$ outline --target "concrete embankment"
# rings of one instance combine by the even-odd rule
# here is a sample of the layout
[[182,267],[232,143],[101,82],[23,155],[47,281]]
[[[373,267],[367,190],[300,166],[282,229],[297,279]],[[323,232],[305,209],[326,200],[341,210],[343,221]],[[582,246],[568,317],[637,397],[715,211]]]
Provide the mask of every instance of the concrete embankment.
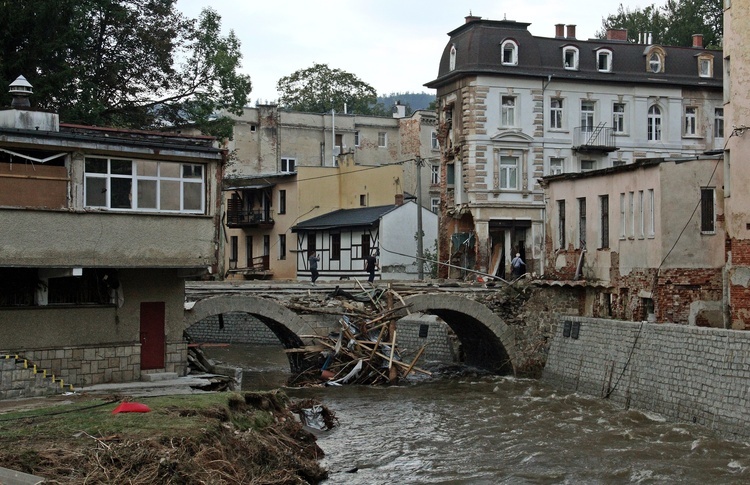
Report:
[[608,398],[618,405],[656,412],[670,419],[701,424],[730,437],[745,439],[750,437],[750,411],[747,406],[750,389],[750,332],[697,327],[681,325],[632,322],[576,317],[562,317],[552,343],[543,376],[544,381],[560,389]]

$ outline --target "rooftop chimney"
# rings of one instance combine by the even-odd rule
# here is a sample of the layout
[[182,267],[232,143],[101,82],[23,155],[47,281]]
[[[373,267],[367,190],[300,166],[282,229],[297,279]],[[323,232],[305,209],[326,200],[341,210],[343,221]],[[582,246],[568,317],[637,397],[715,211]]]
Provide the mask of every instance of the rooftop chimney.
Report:
[[470,12],[470,15],[465,17],[465,24],[481,20],[481,17],[477,16],[473,16]]
[[606,38],[607,40],[620,41],[627,42],[627,29],[617,29],[611,28],[607,29]]
[[399,193],[401,194],[395,194],[395,204],[396,206],[400,206],[404,204],[404,197],[403,193]]
[[563,38],[564,36],[564,29],[565,25],[563,24],[555,24],[555,37],[558,38]]
[[406,115],[406,106],[401,104],[399,99],[399,101],[397,101],[394,107],[393,112],[392,114],[393,118],[404,118]]
[[9,92],[13,97],[11,105],[12,108],[30,108],[29,96],[33,93],[32,85],[27,81],[23,75],[20,75],[10,86]]
[[692,36],[693,42],[692,47],[697,48],[703,48],[703,35],[701,34],[693,34]]
[[576,25],[572,24],[568,25],[567,26],[567,33],[566,37],[570,39],[575,39],[576,37]]

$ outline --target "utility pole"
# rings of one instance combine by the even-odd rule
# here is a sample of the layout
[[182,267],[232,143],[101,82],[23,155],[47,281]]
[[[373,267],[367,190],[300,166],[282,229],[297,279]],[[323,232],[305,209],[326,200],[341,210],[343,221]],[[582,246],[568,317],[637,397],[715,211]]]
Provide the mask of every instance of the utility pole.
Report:
[[416,166],[417,186],[417,260],[418,278],[421,282],[424,278],[423,241],[422,216],[422,195],[421,172],[421,168],[423,161],[418,154],[415,159]]

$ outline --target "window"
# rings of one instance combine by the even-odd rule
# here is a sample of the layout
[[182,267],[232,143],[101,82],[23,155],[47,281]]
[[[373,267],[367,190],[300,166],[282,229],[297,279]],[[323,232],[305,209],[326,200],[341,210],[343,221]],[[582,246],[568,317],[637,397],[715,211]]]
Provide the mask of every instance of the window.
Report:
[[360,206],[364,207],[367,206],[367,198],[366,194],[360,194]]
[[561,249],[565,249],[566,245],[565,230],[565,200],[557,200],[558,208],[558,247]]
[[362,234],[361,237],[361,252],[359,258],[360,259],[366,259],[366,258],[370,253],[370,239],[369,234]]
[[724,138],[724,108],[715,108],[714,113],[714,138]]
[[638,193],[638,234],[641,239],[645,237],[645,224],[644,197],[644,193],[641,189]]
[[263,238],[263,255],[265,256],[269,256],[270,254],[270,235],[264,235]]
[[586,248],[586,198],[578,198],[579,212],[579,248]]
[[611,72],[612,68],[612,52],[608,50],[599,50],[597,53],[597,67],[598,71],[603,72]]
[[715,233],[715,188],[701,188],[701,233]]
[[502,65],[518,65],[518,47],[514,40],[507,40],[502,43]]
[[285,214],[286,212],[286,190],[279,190],[278,210],[278,214]]
[[613,129],[614,133],[622,134],[626,132],[625,127],[625,103],[614,103],[613,108]]
[[431,164],[430,167],[430,181],[431,185],[438,185],[440,182],[440,166],[435,164]]
[[503,156],[500,160],[500,189],[517,189],[517,185],[518,157],[511,157]]
[[440,198],[439,198],[434,197],[430,199],[431,209],[431,211],[437,214],[439,213],[440,203]]
[[594,123],[595,101],[583,100],[581,102],[581,131],[589,133],[593,131]]
[[439,143],[437,133],[438,132],[434,130],[432,131],[431,132],[431,149],[434,150],[438,150],[439,148]]
[[627,164],[627,160],[617,159],[612,161],[612,166],[615,167],[622,166]]
[[625,239],[626,235],[626,214],[625,197],[625,193],[621,193],[620,196],[620,239]]
[[330,260],[337,261],[341,259],[341,233],[330,234],[330,245],[331,249],[330,256]]
[[601,218],[600,223],[601,227],[600,229],[601,237],[600,248],[609,248],[609,202],[608,195],[601,195],[600,198],[600,208]]
[[285,260],[286,258],[286,235],[284,234],[280,234],[278,244],[279,242],[279,260]]
[[709,56],[700,56],[698,59],[698,69],[700,77],[709,78],[713,77],[713,59]]
[[230,268],[234,269],[237,267],[238,255],[238,246],[239,248],[238,240],[238,236],[230,236],[230,256],[229,260]]
[[595,170],[596,168],[596,161],[592,160],[581,160],[581,172]]
[[379,132],[378,135],[378,146],[381,147],[386,147],[387,145],[387,133],[385,132]]
[[250,128],[250,132],[254,133],[255,131],[256,133],[257,127],[255,124],[252,124],[248,127]]
[[563,99],[557,98],[552,98],[550,106],[550,129],[563,129]]
[[456,53],[457,53],[456,49],[455,44],[452,44],[451,47],[450,51],[449,66],[449,70],[451,71],[455,70],[456,62]]
[[655,208],[654,189],[648,189],[648,205],[649,203],[648,216],[649,219],[648,224],[648,236],[652,239],[655,235]]
[[296,160],[293,158],[281,158],[280,162],[281,164],[280,171],[286,173],[291,173],[296,172]]
[[572,70],[578,70],[578,49],[572,46],[568,46],[563,49],[563,64],[565,69]]
[[648,70],[653,73],[658,73],[662,72],[663,67],[663,63],[662,56],[657,52],[652,52],[648,58]]
[[359,131],[355,131],[354,134],[354,145],[355,147],[359,147],[360,145],[360,133]]
[[635,225],[634,196],[634,192],[628,192],[628,204],[629,236],[632,238],[635,234]]
[[661,140],[661,109],[657,105],[653,105],[648,109],[647,128],[647,139],[650,141],[657,141]]
[[245,241],[246,261],[246,267],[251,268],[253,265],[253,236],[247,236]]
[[204,165],[170,162],[85,157],[85,193],[84,197],[86,206],[120,210],[132,210],[189,213],[204,213],[205,207]]
[[549,169],[549,175],[553,175],[560,174],[564,173],[564,158],[558,158],[552,157],[554,158],[550,158]]
[[501,125],[504,127],[511,127],[515,126],[516,120],[515,114],[516,106],[516,98],[512,96],[502,96],[501,101]]
[[687,136],[692,136],[696,135],[697,131],[697,108],[693,106],[685,107],[685,111],[684,115],[685,125],[684,134]]

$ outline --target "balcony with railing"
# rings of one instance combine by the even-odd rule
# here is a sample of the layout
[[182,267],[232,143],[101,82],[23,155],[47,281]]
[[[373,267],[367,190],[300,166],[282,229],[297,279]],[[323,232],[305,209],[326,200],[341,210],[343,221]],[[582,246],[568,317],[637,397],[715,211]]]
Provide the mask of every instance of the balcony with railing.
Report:
[[580,152],[610,152],[617,151],[616,140],[613,128],[605,127],[603,122],[595,127],[591,126],[578,127],[574,128],[573,150]]

